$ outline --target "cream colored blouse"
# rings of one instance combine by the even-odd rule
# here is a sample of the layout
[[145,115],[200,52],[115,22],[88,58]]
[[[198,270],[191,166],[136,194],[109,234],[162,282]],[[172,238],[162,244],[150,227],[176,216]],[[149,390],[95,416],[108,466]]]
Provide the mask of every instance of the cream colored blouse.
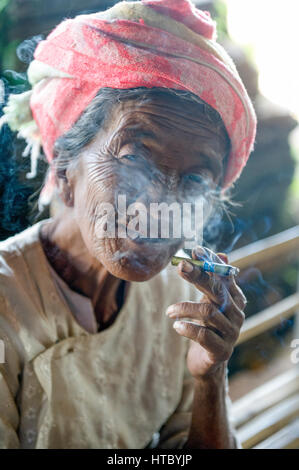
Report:
[[50,268],[39,240],[39,231],[42,221],[19,234],[0,243],[0,337],[5,347],[5,362],[0,365],[0,448],[36,448],[51,449],[104,448],[123,449],[152,447],[167,448],[182,448],[187,438],[190,423],[193,394],[193,380],[186,366],[186,356],[189,340],[177,334],[172,326],[173,321],[164,314],[170,304],[184,300],[200,301],[201,294],[191,285],[180,278],[173,267],[168,267],[149,281],[141,283],[131,283],[125,302],[113,324],[98,334],[90,300],[72,291]]

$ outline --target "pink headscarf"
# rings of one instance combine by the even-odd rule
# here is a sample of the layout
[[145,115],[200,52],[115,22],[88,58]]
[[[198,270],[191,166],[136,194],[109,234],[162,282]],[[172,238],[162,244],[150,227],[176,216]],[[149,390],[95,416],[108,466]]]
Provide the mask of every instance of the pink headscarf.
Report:
[[64,21],[55,28],[47,38],[38,45],[34,55],[35,59],[29,70],[29,78],[34,85],[30,101],[30,105],[34,119],[39,129],[44,150],[50,162],[53,157],[53,146],[57,138],[69,130],[100,89],[104,87],[124,89],[138,87],[163,87],[192,92],[218,111],[224,123],[231,141],[231,150],[224,181],[224,188],[228,187],[238,178],[252,150],[256,131],[256,118],[251,102],[232,61],[215,39],[216,33],[215,24],[211,19],[209,13],[196,9],[189,0],[143,0],[139,2],[121,2],[106,12],[79,16]]

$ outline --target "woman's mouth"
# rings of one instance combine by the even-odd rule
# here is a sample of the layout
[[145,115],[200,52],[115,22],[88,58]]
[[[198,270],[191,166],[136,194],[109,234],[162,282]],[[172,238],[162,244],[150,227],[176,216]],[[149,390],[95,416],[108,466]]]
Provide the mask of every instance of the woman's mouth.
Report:
[[136,234],[135,236],[131,234],[128,234],[128,238],[136,243],[141,244],[153,244],[157,245],[160,244],[164,245],[169,244],[174,244],[179,243],[179,239],[163,238],[159,238],[143,237],[139,235],[141,234]]

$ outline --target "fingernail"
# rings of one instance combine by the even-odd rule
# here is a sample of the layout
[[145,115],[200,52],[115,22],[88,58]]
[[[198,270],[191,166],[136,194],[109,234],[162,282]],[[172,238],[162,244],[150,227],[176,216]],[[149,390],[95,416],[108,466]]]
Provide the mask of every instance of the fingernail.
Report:
[[168,315],[172,314],[173,312],[173,307],[171,306],[167,308],[165,314]]
[[182,330],[184,327],[184,323],[180,321],[175,321],[173,325],[173,328],[177,330]]
[[193,265],[190,263],[186,261],[183,261],[182,264],[182,271],[186,273],[191,273],[193,270]]

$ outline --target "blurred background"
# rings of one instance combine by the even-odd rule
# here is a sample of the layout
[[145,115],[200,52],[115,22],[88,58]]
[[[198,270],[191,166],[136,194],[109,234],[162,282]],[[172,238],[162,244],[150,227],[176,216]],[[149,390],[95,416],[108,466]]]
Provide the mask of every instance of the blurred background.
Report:
[[[237,347],[229,364],[230,391],[236,424],[244,447],[276,448],[281,447],[299,448],[299,374],[299,353],[295,354],[299,347],[298,311],[299,307],[298,283],[299,221],[299,63],[297,52],[299,45],[299,1],[295,0],[210,0],[193,2],[201,9],[209,10],[218,23],[218,38],[233,58],[253,102],[258,118],[258,128],[255,149],[232,194],[233,200],[239,203],[213,230],[205,234],[205,242],[219,251],[230,253],[230,261],[242,268],[238,282],[248,298],[247,319]],[[53,27],[63,19],[82,13],[98,11],[113,5],[117,1],[85,0],[0,0],[0,68],[7,90],[18,93],[26,89],[26,65],[17,58],[16,49],[25,40],[35,35],[47,35]],[[30,162],[21,156],[24,146],[22,142],[13,143],[13,135],[7,133],[0,154],[0,239],[4,239],[24,229],[37,220],[35,202],[43,181],[47,165],[44,160],[39,160],[38,175],[34,180],[26,180],[26,173],[30,171]],[[46,210],[38,218],[48,217],[50,213]]]

